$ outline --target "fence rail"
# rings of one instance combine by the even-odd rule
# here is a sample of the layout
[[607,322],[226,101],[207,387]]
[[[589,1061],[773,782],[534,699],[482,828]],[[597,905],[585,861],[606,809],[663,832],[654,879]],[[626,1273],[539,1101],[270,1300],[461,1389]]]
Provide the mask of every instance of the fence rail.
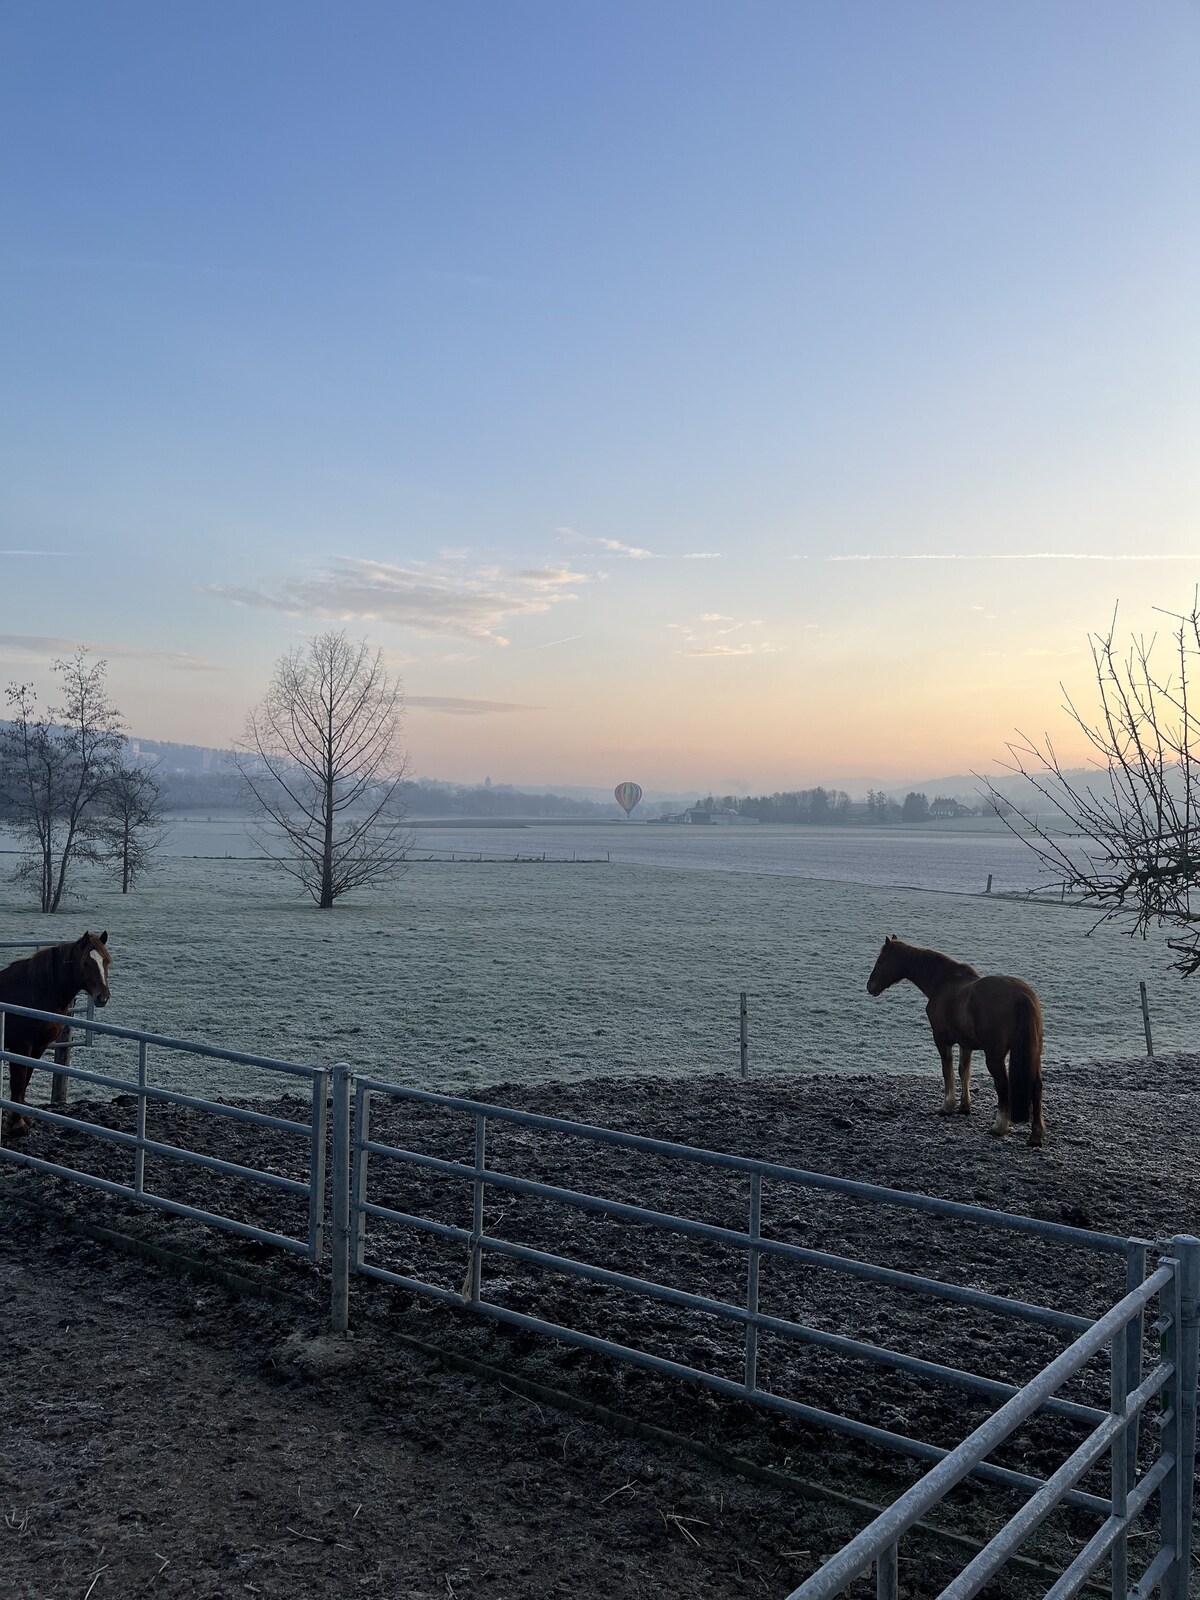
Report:
[[[1184,1598],[1190,1593],[1191,1518],[1195,1456],[1195,1316],[1200,1241],[1185,1236],[1171,1241],[1177,1253],[1125,1298],[942,1462],[789,1596],[789,1600],[829,1600],[874,1565],[877,1596],[895,1593],[899,1539],[1060,1386],[1106,1346],[1110,1348],[1110,1414],[941,1594],[938,1600],[972,1600],[1064,1498],[1064,1492],[1108,1452],[1111,1456],[1112,1492],[1105,1522],[1048,1592],[1056,1600],[1077,1594],[1107,1558],[1111,1563],[1111,1594],[1138,1600],[1159,1588],[1164,1596]],[[1140,1333],[1141,1312],[1155,1295],[1159,1298],[1165,1357],[1132,1394],[1126,1390],[1124,1352],[1132,1337]],[[1161,1455],[1134,1486],[1126,1444],[1148,1402],[1170,1385],[1162,1420],[1166,1439]],[[1128,1532],[1156,1493],[1161,1496],[1160,1543],[1133,1591],[1128,1590]]]
[[[351,1278],[382,1282],[796,1418],[932,1464],[920,1480],[794,1592],[788,1600],[829,1600],[873,1568],[877,1600],[896,1600],[902,1538],[957,1484],[970,1475],[1025,1494],[1023,1506],[944,1590],[940,1600],[972,1600],[1057,1506],[1072,1505],[1093,1514],[1099,1527],[1049,1591],[1050,1600],[1068,1600],[1107,1562],[1115,1600],[1142,1600],[1157,1588],[1167,1600],[1186,1600],[1190,1568],[1200,1302],[1200,1240],[1181,1235],[1152,1247],[1148,1242],[924,1195],[354,1075],[346,1064],[310,1067],[93,1021],[99,1039],[137,1046],[137,1075],[62,1067],[69,1078],[136,1096],[135,1133],[0,1098],[0,1111],[21,1110],[53,1127],[68,1127],[130,1150],[133,1181],[124,1184],[0,1145],[0,1159],[126,1197],[320,1261],[330,1247],[333,1328],[348,1328]],[[1125,1292],[1098,1320],[775,1238],[763,1229],[763,1191],[781,1185],[962,1221],[1100,1254],[1124,1263]],[[1022,1387],[765,1312],[760,1305],[761,1262],[773,1258],[1039,1326],[1070,1338],[1069,1346]],[[765,1334],[942,1383],[995,1403],[998,1409],[953,1450],[832,1412],[766,1388],[760,1379],[759,1340]],[[489,1163],[489,1126],[508,1125],[733,1175],[749,1182],[745,1227],[725,1226],[506,1172]],[[744,1256],[744,1296],[727,1300],[487,1233],[485,1203],[489,1190],[547,1200],[579,1211],[732,1248]],[[740,1379],[706,1371],[683,1360],[502,1305],[487,1297],[487,1258],[504,1259],[720,1319],[741,1329]],[[308,1140],[308,1175],[292,1178],[147,1137],[146,1109],[158,1103],[193,1108]],[[166,1049],[307,1079],[313,1104],[307,1123],[162,1087],[149,1082],[149,1054]],[[148,1154],[308,1198],[308,1233],[298,1238],[150,1192],[144,1181]],[[372,1137],[372,1105],[384,1101],[445,1110],[468,1119],[471,1159],[451,1160]],[[390,1266],[373,1250],[372,1221],[418,1230],[462,1248],[462,1288],[449,1288]],[[372,1177],[391,1165],[463,1183],[470,1198],[469,1227],[419,1214],[373,1199]],[[1044,1410],[1088,1431],[1063,1464],[1046,1479],[987,1459],[1023,1424]],[[1128,1534],[1156,1495],[1160,1506],[1158,1543],[1132,1590],[1128,1578]],[[1109,1370],[1107,1407],[1061,1396],[1061,1387],[1107,1351]],[[5,1065],[32,1061],[3,1046],[6,1015],[61,1020],[56,1014],[0,1003],[0,1089]],[[1156,1399],[1156,1454],[1139,1476],[1138,1425]],[[1157,1304],[1161,1358],[1143,1374],[1144,1316]],[[1106,1454],[1110,1459],[1108,1493],[1080,1486]],[[326,1195],[326,1142],[331,1131],[332,1180]],[[1147,1253],[1156,1247],[1159,1258],[1147,1275]]]
[[[6,1019],[11,1016],[61,1023],[61,1014],[0,1002],[0,1112],[16,1113],[129,1149],[132,1155],[131,1181],[123,1183],[5,1146],[0,1130],[0,1161],[41,1171],[298,1254],[316,1262],[324,1257],[326,1165],[329,1069],[310,1067],[96,1021],[88,1023],[93,1035],[137,1045],[136,1078],[90,1070],[58,1062],[52,1068],[57,1075],[133,1096],[136,1104],[136,1132],[130,1133],[39,1106],[20,1104],[3,1094],[4,1068],[13,1065],[39,1067],[49,1064],[5,1048]],[[147,1107],[152,1104],[173,1104],[297,1135],[308,1143],[307,1177],[303,1180],[233,1162],[146,1136]],[[155,1086],[150,1081],[150,1048],[254,1067],[309,1082],[311,1103],[310,1121],[301,1122]],[[147,1154],[189,1166],[195,1166],[305,1198],[308,1224],[303,1238],[286,1234],[161,1195],[146,1187],[145,1166]]]

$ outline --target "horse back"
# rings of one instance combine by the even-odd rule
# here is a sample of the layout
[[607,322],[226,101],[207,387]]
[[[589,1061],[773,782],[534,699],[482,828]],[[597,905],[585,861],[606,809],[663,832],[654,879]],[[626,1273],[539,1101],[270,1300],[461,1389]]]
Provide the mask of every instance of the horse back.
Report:
[[990,975],[961,980],[937,996],[928,1009],[933,1031],[951,1035],[954,1043],[973,1049],[1008,1051],[1018,1038],[1029,1038],[1031,1031],[1036,1050],[1040,1052],[1042,1037],[1042,1014],[1036,991],[1022,979],[1005,975]]

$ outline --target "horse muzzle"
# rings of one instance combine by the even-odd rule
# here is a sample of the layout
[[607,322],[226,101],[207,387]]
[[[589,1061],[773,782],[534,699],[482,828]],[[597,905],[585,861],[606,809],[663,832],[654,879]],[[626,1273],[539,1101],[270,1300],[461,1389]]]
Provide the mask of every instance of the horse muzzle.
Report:
[[93,997],[95,1005],[99,1008],[107,1005],[110,997],[108,993],[104,993]]

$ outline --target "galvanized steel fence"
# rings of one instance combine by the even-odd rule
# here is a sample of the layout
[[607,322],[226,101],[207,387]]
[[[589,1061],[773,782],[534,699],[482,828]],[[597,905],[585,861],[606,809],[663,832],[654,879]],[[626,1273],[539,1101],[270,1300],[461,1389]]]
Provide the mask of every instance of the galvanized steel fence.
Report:
[[[123,1183],[58,1163],[0,1143],[0,1160],[60,1177],[305,1256],[315,1262],[324,1257],[327,1128],[330,1070],[233,1051],[88,1019],[88,1033],[136,1046],[136,1077],[89,1070],[72,1065],[54,1065],[53,1070],[65,1078],[134,1096],[137,1109],[134,1133],[39,1106],[20,1104],[0,1093],[0,1111],[15,1113],[128,1149],[131,1156],[130,1181]],[[294,1134],[307,1145],[307,1175],[303,1180],[248,1166],[146,1136],[147,1107],[153,1103],[191,1108],[232,1120]],[[309,1085],[311,1120],[302,1122],[160,1087],[151,1083],[151,1050],[172,1052],[266,1070],[290,1081],[300,1079]],[[303,1198],[307,1214],[306,1232],[300,1237],[260,1227],[214,1210],[203,1209],[159,1194],[146,1186],[146,1155],[203,1168]],[[5,1048],[5,1017],[16,1016],[61,1023],[62,1016],[0,1001],[0,1088],[6,1065],[50,1066]]]
[[[1030,1494],[1025,1506],[945,1590],[941,1600],[970,1600],[1060,1504],[1082,1507],[1101,1519],[1101,1527],[1050,1591],[1053,1600],[1067,1600],[1108,1560],[1114,1597],[1187,1596],[1195,1451],[1200,1241],[1187,1236],[1167,1241],[1155,1270],[1147,1277],[1147,1242],[580,1123],[369,1079],[334,1078],[346,1100],[341,1122],[353,1128],[348,1192],[335,1199],[334,1239],[345,1238],[340,1271],[395,1284],[437,1301],[467,1306],[495,1320],[711,1389],[937,1465],[788,1600],[830,1600],[874,1564],[878,1600],[898,1595],[898,1540],[967,1475]],[[761,1232],[764,1182],[822,1191],[1017,1233],[1116,1257],[1124,1262],[1126,1293],[1098,1320],[772,1238]],[[1074,1343],[1022,1388],[760,1311],[759,1263],[771,1257],[842,1273],[868,1282],[1074,1334]],[[992,1416],[952,1451],[764,1389],[758,1380],[758,1339],[764,1332],[940,1382],[1002,1402]],[[730,1228],[495,1170],[487,1162],[488,1123],[509,1124],[739,1175],[750,1180],[746,1227]],[[490,1254],[721,1318],[743,1327],[743,1381],[512,1309],[486,1298],[483,1261]],[[483,1203],[490,1188],[734,1247],[746,1254],[745,1296],[734,1304],[486,1233]],[[469,1164],[382,1142],[370,1134],[373,1098],[462,1113],[473,1121],[474,1160]],[[472,1220],[469,1229],[371,1200],[371,1163],[397,1162],[470,1185]],[[459,1292],[371,1260],[370,1219],[418,1230],[464,1247],[466,1273]],[[1092,1430],[1062,1466],[1045,1480],[986,1459],[1039,1410],[1064,1416]],[[1134,1591],[1128,1590],[1126,1535],[1156,1494],[1161,1503],[1159,1544]],[[1107,1349],[1111,1370],[1109,1410],[1059,1397],[1061,1387]],[[1138,1426],[1149,1401],[1162,1394],[1162,1443],[1154,1463],[1138,1478]],[[1143,1311],[1157,1298],[1163,1358],[1143,1377]],[[1106,1452],[1111,1456],[1111,1491],[1105,1496],[1075,1486]],[[343,1316],[346,1302],[334,1284],[335,1319]]]
[[[674,1378],[934,1464],[930,1471],[788,1599],[829,1600],[873,1567],[879,1600],[898,1595],[899,1541],[955,1485],[971,1475],[1030,1496],[1019,1512],[943,1592],[942,1600],[971,1600],[1058,1505],[1083,1507],[1099,1519],[1098,1531],[1049,1591],[1050,1600],[1068,1600],[1107,1561],[1116,1600],[1142,1600],[1157,1588],[1167,1600],[1184,1600],[1189,1591],[1200,1309],[1200,1240],[1185,1235],[1157,1244],[1157,1260],[1147,1277],[1147,1242],[471,1100],[353,1075],[345,1064],[313,1068],[93,1022],[97,1035],[137,1045],[137,1079],[68,1067],[67,1076],[138,1097],[135,1134],[35,1107],[22,1107],[30,1116],[128,1146],[133,1157],[133,1181],[124,1185],[0,1145],[0,1159],[52,1173],[320,1260],[324,1256],[327,1208],[334,1330],[347,1329],[351,1277],[376,1280]],[[1099,1320],[771,1237],[762,1228],[764,1184],[827,1192],[1098,1252],[1124,1264],[1125,1293]],[[840,1273],[863,1282],[1041,1326],[1073,1338],[1069,1346],[1023,1388],[760,1310],[760,1266],[765,1257]],[[956,1387],[998,1404],[995,1413],[953,1450],[780,1395],[760,1383],[758,1345],[763,1333]],[[499,1170],[488,1164],[488,1126],[494,1122],[733,1174],[749,1181],[745,1227],[723,1226]],[[742,1328],[741,1381],[677,1359],[520,1311],[487,1298],[486,1258],[499,1257],[721,1319]],[[572,1209],[733,1248],[745,1254],[744,1294],[734,1303],[488,1233],[484,1223],[488,1190],[558,1203]],[[301,1181],[146,1138],[146,1106],[155,1101],[191,1107],[301,1136],[309,1142],[308,1178]],[[147,1059],[151,1049],[179,1051],[309,1080],[313,1107],[307,1124],[150,1085]],[[149,1192],[143,1180],[147,1153],[193,1164],[307,1197],[307,1237],[292,1237]],[[471,1120],[473,1159],[458,1162],[371,1137],[372,1105],[378,1099],[461,1114]],[[372,1200],[372,1172],[388,1162],[468,1185],[471,1217],[469,1228]],[[371,1219],[424,1232],[463,1249],[462,1289],[447,1288],[373,1259]],[[1039,1410],[1088,1427],[1087,1437],[1046,1480],[987,1459]],[[1159,1544],[1134,1588],[1128,1586],[1126,1541],[1131,1526],[1159,1496]],[[1110,1372],[1108,1409],[1061,1397],[1061,1387],[1107,1350]],[[1138,1424],[1156,1396],[1157,1454],[1139,1476]],[[1143,1374],[1143,1316],[1156,1302],[1162,1357]],[[1108,1494],[1077,1487],[1106,1453],[1111,1459]],[[0,1064],[29,1060],[3,1048],[4,1013],[56,1018],[0,1002]],[[331,1183],[326,1197],[326,1142],[330,1131]]]

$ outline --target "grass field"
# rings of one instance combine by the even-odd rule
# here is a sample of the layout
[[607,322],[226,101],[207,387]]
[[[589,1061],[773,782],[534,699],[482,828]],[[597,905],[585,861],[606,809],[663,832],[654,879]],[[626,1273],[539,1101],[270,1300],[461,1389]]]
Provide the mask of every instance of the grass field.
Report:
[[[750,992],[751,1071],[928,1070],[934,1096],[938,1069],[919,994],[906,984],[873,1001],[863,985],[886,933],[946,950],[986,971],[1011,972],[1031,980],[1044,1000],[1048,1063],[1136,1056],[1143,1047],[1137,981],[1148,980],[1157,1050],[1195,1048],[1200,990],[1170,973],[1163,940],[1135,941],[1110,928],[1087,935],[1094,918],[1078,908],[747,873],[687,871],[625,865],[423,863],[414,865],[387,892],[367,893],[322,914],[294,895],[290,882],[256,860],[171,860],[127,898],[85,873],[71,908],[47,919],[27,908],[25,891],[0,883],[0,939],[48,942],[107,927],[114,959],[110,1021],[314,1064],[338,1059],[396,1080],[442,1088],[632,1072],[735,1071],[738,1067],[738,993]],[[188,1068],[189,1083],[213,1092],[258,1092],[268,1086],[227,1070]]]

